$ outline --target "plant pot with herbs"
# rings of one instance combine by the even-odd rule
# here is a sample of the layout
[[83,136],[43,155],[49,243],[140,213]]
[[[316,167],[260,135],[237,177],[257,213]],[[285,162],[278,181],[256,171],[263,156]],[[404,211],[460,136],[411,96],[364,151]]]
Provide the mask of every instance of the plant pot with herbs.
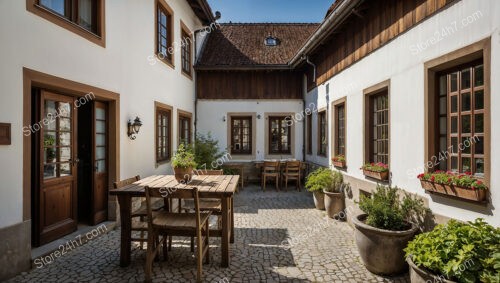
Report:
[[174,173],[176,180],[180,183],[186,183],[192,180],[193,170],[196,166],[195,157],[192,149],[188,146],[184,144],[180,144],[177,150],[172,159],[172,165]]
[[448,195],[464,199],[481,202],[486,200],[488,188],[482,181],[476,178],[469,172],[462,174],[458,174],[450,171],[446,172],[442,171],[438,171],[431,173],[423,173],[418,175],[423,189],[430,192]]
[[400,274],[406,271],[408,266],[405,260],[405,254],[403,250],[419,229],[416,223],[421,223],[427,211],[422,200],[413,197],[406,192],[402,197],[398,188],[378,186],[376,190],[371,197],[361,196],[359,204],[360,209],[365,213],[352,218],[355,229],[355,238],[361,258],[365,266],[370,272],[381,275],[393,275]]
[[308,191],[312,192],[315,206],[319,210],[325,210],[325,195],[324,190],[329,188],[333,186],[334,180],[331,169],[322,167],[312,172],[307,176],[305,186]]
[[346,168],[346,160],[344,155],[338,155],[332,158],[332,163],[334,167],[341,168]]
[[368,163],[362,166],[360,169],[363,170],[363,174],[368,177],[382,181],[387,181],[389,177],[389,166],[386,164],[380,162],[378,163]]
[[447,224],[436,226],[432,231],[418,235],[409,243],[405,250],[410,269],[410,278],[412,283],[441,282],[500,282],[500,228],[495,228],[487,223],[482,219],[477,219],[473,222],[463,223],[451,219]]
[[327,213],[330,218],[334,218],[340,214],[344,210],[345,206],[344,202],[343,183],[343,176],[340,172],[336,171],[325,170],[325,177],[329,183],[323,188],[324,196],[324,203],[325,209]]

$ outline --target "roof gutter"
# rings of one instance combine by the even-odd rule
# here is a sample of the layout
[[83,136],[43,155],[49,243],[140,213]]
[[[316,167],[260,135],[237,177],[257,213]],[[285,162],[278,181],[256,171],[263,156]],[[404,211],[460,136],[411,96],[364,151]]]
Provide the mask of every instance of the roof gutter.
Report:
[[197,1],[202,8],[208,19],[208,22],[205,24],[209,24],[215,22],[216,20],[212,11],[209,4],[208,4],[207,0],[197,0]]
[[339,24],[343,22],[351,13],[354,8],[360,3],[365,0],[344,0],[323,22],[321,25],[307,41],[301,49],[297,53],[290,62],[290,66],[294,68],[302,62],[306,58],[305,55],[315,49],[333,30],[337,28]]
[[242,71],[263,70],[292,70],[291,66],[286,64],[284,65],[262,65],[246,66],[242,65],[238,66],[231,65],[227,66],[194,66],[194,69],[198,71],[211,70],[209,71],[220,70],[233,70]]

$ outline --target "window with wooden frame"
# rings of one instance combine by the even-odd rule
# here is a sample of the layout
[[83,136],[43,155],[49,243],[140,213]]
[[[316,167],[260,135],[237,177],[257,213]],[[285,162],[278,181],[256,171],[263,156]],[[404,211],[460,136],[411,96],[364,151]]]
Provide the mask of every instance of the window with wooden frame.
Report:
[[44,18],[91,41],[104,47],[105,43],[104,38],[104,14],[104,4],[105,0],[27,0],[27,10]]
[[327,132],[327,128],[328,124],[327,119],[327,111],[325,110],[318,113],[318,155],[323,156],[327,156],[328,141]]
[[443,162],[439,162],[438,168],[442,170],[449,170],[455,172],[464,173],[468,172],[480,176],[484,176],[485,170],[485,94],[484,66],[482,59],[441,72],[437,74],[439,86],[438,99],[438,108],[439,124],[437,134],[439,138],[439,144],[440,154],[448,153],[442,156],[448,158]]
[[155,115],[156,115],[155,124],[155,129],[156,159],[156,163],[163,163],[169,161],[171,157],[172,141],[172,108],[168,107],[158,104],[156,104]]
[[252,154],[252,116],[231,116],[231,154],[243,154],[247,155]]
[[192,77],[192,38],[189,31],[181,21],[181,34],[182,38],[181,47],[181,58],[182,72],[188,76],[188,77]]
[[269,134],[268,132],[269,139],[269,154],[291,154],[291,128],[292,120],[290,116],[269,116]]
[[310,155],[312,155],[313,150],[312,149],[312,124],[313,126],[312,119],[312,114],[307,114],[306,119],[306,123],[307,123],[306,127],[307,133],[307,141],[306,139],[307,146],[306,153]]
[[367,149],[368,155],[368,162],[372,162],[376,163],[380,162],[389,165],[389,98],[388,89],[384,89],[367,97],[368,101],[368,110],[366,114],[368,119],[367,127],[368,139]]
[[334,136],[335,140],[334,155],[336,156],[341,155],[346,156],[346,106],[345,101],[334,106],[335,112],[335,131]]
[[187,115],[180,114],[179,117],[178,121],[179,133],[179,144],[191,144],[192,140],[191,139],[191,117]]
[[159,59],[171,66],[173,66],[173,10],[162,0],[157,0],[156,3],[156,53]]

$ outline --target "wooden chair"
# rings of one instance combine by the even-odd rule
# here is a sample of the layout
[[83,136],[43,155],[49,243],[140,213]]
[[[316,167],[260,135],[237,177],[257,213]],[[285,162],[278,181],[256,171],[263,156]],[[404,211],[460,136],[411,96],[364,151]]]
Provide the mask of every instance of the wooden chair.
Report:
[[[220,199],[200,199],[199,203],[200,211],[210,211],[213,215],[217,215],[219,229],[221,225],[222,205]],[[219,176],[224,174],[223,170],[205,170],[201,169],[199,170],[194,170],[195,174],[201,176],[210,175],[214,176],[219,174]],[[184,204],[182,208],[185,212],[189,212],[194,210],[194,200],[184,200]],[[191,239],[191,251],[194,252],[194,236]],[[170,236],[169,241],[169,250],[171,250],[172,243],[172,239]],[[181,204],[179,200],[179,207],[181,207]]]
[[[143,245],[147,240],[146,235],[145,237],[145,232],[147,232],[147,222],[144,220],[147,216],[147,207],[146,202],[141,200],[141,207],[131,212],[131,220],[138,218],[138,221],[132,221],[131,233],[140,232],[140,237],[134,237],[132,233],[131,237],[131,242],[139,242],[141,251],[143,249]],[[138,174],[137,176],[120,181],[118,181],[113,183],[114,189],[119,189],[128,185],[130,185],[140,180],[140,176]],[[164,203],[158,202],[154,204],[154,210],[156,211],[161,209],[164,207]]]
[[297,181],[296,182],[296,187],[298,191],[301,191],[301,167],[302,165],[300,161],[286,161],[285,168],[285,169],[283,173],[282,179],[285,183],[285,190],[289,189],[288,188],[288,181],[293,180]]
[[264,191],[266,186],[267,180],[268,178],[273,179],[275,180],[276,190],[279,191],[279,178],[280,174],[279,170],[280,166],[280,162],[278,161],[265,161],[263,165],[262,174],[261,178],[262,182],[261,186]]
[[[202,269],[203,259],[209,264],[209,218],[212,212],[201,212],[199,205],[199,197],[197,188],[188,189],[166,188],[155,188],[145,187],[148,216],[148,233],[147,256],[145,268],[145,282],[151,282],[152,278],[152,264],[160,249],[160,241],[163,245],[164,258],[167,259],[167,240],[169,236],[179,236],[196,237],[197,241],[197,248],[196,252],[197,262],[197,282],[202,282]],[[171,212],[163,210],[154,215],[152,207],[155,198],[160,198],[164,200],[177,199],[193,199],[194,203],[194,213]],[[162,236],[161,242],[158,238]]]

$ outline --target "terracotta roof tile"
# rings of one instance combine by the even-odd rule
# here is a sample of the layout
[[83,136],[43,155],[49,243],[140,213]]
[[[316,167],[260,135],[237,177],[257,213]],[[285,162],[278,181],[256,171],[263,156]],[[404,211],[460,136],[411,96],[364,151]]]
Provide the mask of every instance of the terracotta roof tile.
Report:
[[[284,24],[268,23],[234,24],[230,24],[221,24],[220,28],[214,31],[209,35],[201,57],[197,65],[206,67],[215,66],[248,66],[271,65],[286,65],[310,36],[319,26],[319,24]],[[277,46],[265,46],[265,40],[269,35],[277,38],[279,42]]]

